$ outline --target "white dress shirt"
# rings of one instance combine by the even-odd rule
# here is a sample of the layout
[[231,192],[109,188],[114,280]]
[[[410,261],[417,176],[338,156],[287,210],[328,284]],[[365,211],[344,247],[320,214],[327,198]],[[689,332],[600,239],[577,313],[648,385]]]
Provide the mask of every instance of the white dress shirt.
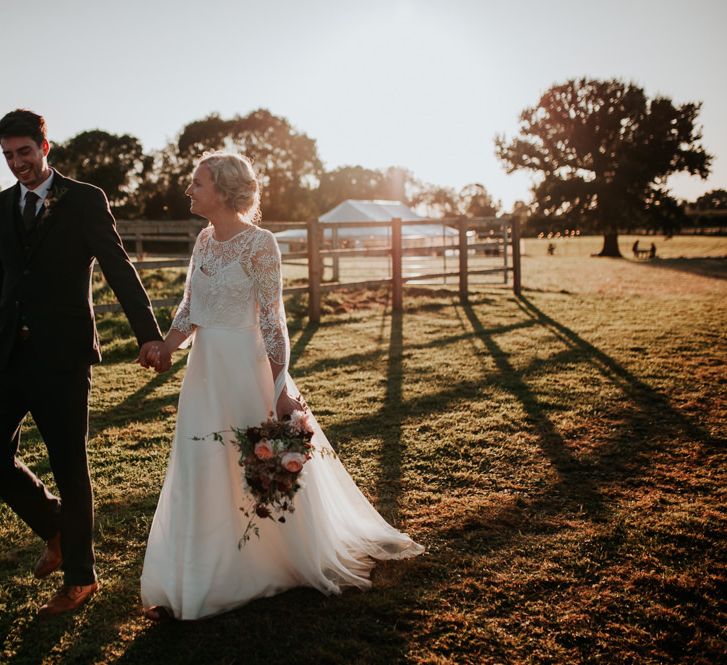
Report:
[[25,199],[28,191],[32,191],[39,197],[38,201],[36,203],[36,215],[38,214],[51,188],[55,173],[51,168],[50,176],[37,187],[33,190],[29,190],[26,186],[21,183],[20,184],[21,193],[19,201],[21,215],[25,205]]

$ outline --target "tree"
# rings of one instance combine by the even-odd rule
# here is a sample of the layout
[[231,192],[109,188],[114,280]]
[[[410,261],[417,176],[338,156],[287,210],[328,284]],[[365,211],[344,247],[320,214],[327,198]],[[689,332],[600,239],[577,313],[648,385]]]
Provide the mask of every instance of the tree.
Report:
[[399,201],[407,205],[411,204],[415,192],[420,183],[414,176],[411,171],[401,166],[389,166],[383,173],[385,183],[382,198],[388,200]]
[[184,193],[189,183],[193,165],[185,162],[179,158],[175,144],[169,144],[164,148],[153,153],[152,157],[153,163],[150,174],[140,185],[139,197],[141,202],[142,214],[145,219],[186,219],[190,217],[189,200]]
[[727,190],[721,189],[717,189],[706,193],[701,196],[695,201],[694,206],[695,209],[700,211],[723,210],[727,210]]
[[379,199],[399,201],[408,205],[412,192],[418,185],[411,172],[402,167],[395,166],[389,167],[385,171],[369,169],[359,166],[343,166],[321,174],[319,187],[316,194],[319,211],[324,213],[347,199],[374,200]]
[[494,200],[483,185],[475,183],[464,186],[459,193],[459,210],[462,215],[470,218],[493,217],[497,215],[501,208],[501,203]]
[[459,213],[459,200],[457,194],[453,188],[439,186],[420,182],[412,197],[412,205],[422,211],[424,215],[434,218],[439,218],[456,217]]
[[195,163],[205,151],[224,149],[238,150],[251,158],[262,186],[261,205],[264,217],[273,220],[300,220],[315,216],[317,212],[314,196],[322,171],[322,167],[314,140],[292,128],[287,119],[275,115],[262,108],[243,117],[237,116],[226,120],[214,114],[184,126],[175,143],[169,145],[155,156],[157,175],[149,190],[145,211],[147,215],[176,218],[189,215],[184,193]]
[[381,171],[368,169],[360,166],[343,166],[331,171],[322,173],[316,196],[319,212],[325,212],[348,199],[381,199],[387,196],[387,184],[385,175]]
[[138,139],[128,134],[116,135],[98,129],[82,132],[64,142],[53,147],[50,157],[51,164],[65,175],[96,185],[104,190],[111,206],[117,216],[133,217],[139,214],[138,189],[152,165],[152,158],[143,154],[143,148]]
[[683,171],[706,178],[712,159],[700,145],[701,133],[695,124],[701,105],[693,102],[675,106],[669,98],[659,97],[649,100],[640,87],[617,80],[595,80],[581,79],[554,86],[544,93],[536,106],[524,110],[520,117],[520,135],[509,143],[502,134],[495,139],[496,153],[509,173],[523,168],[542,174],[542,178],[533,191],[536,214],[561,217],[564,223],[594,229],[604,234],[604,243],[600,256],[620,256],[617,239],[619,232],[636,227],[660,227],[666,232],[672,232],[683,222],[684,213],[679,204],[668,193],[665,180],[672,174]]
[[721,189],[716,189],[708,192],[699,197],[693,204],[687,206],[689,210],[692,224],[696,227],[708,226],[709,227],[720,227],[724,229],[727,224],[727,190]]

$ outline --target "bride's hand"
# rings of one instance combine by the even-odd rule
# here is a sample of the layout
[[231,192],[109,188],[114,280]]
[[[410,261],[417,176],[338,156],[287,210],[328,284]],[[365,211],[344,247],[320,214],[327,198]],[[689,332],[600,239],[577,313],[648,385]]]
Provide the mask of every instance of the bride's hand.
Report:
[[290,415],[294,411],[305,411],[308,406],[300,393],[296,398],[291,397],[284,389],[277,402],[276,409],[277,418],[281,421],[284,416]]

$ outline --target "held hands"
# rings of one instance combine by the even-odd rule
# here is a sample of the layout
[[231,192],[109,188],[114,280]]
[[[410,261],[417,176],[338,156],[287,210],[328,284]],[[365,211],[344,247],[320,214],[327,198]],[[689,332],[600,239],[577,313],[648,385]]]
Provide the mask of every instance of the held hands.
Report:
[[158,374],[171,368],[171,352],[165,343],[160,341],[151,341],[143,344],[140,351],[137,361],[142,367],[148,368],[153,367]]
[[304,411],[308,408],[306,402],[300,394],[295,398],[288,395],[287,390],[284,389],[279,398],[276,405],[276,411],[277,417],[280,421],[285,416],[289,415],[294,411]]

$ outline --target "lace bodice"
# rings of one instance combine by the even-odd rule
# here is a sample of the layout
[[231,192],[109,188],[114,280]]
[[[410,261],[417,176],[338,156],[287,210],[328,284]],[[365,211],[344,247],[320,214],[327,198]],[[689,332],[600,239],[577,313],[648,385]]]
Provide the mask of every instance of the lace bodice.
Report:
[[252,225],[226,241],[216,241],[213,236],[213,227],[209,226],[201,231],[197,238],[190,262],[184,294],[171,328],[189,336],[197,326],[205,327],[244,328],[258,324],[269,359],[279,365],[287,366],[289,357],[289,342],[282,298],[282,280],[280,254],[275,238],[271,232]]

